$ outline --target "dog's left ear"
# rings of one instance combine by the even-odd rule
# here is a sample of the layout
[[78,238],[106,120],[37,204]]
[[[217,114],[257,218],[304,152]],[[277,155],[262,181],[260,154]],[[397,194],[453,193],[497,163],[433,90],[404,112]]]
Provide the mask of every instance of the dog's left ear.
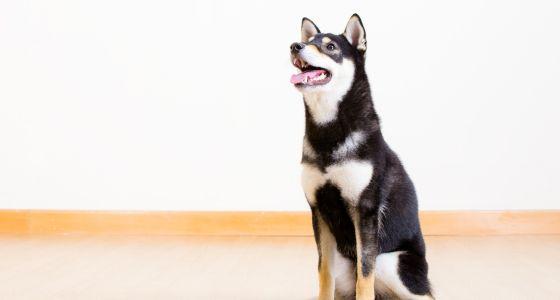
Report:
[[314,22],[309,19],[305,17],[302,19],[301,32],[301,38],[303,43],[308,42],[310,38],[314,36],[318,33],[320,33],[320,31],[318,27],[314,24]]
[[353,14],[349,20],[344,31],[344,35],[351,45],[357,48],[360,52],[365,53],[367,46],[366,35],[364,27],[362,22],[358,14]]

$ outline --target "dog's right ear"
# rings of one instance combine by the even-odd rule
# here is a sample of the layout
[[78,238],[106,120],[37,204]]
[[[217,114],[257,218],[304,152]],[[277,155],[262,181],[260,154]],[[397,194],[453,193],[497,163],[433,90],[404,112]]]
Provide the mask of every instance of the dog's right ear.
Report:
[[320,32],[319,28],[309,19],[305,17],[302,19],[301,32],[301,36],[302,42],[308,42],[310,38]]
[[358,14],[353,14],[349,20],[347,24],[346,28],[344,32],[344,36],[345,36],[352,46],[356,47],[362,54],[365,53],[367,47],[366,36],[365,30],[361,19]]

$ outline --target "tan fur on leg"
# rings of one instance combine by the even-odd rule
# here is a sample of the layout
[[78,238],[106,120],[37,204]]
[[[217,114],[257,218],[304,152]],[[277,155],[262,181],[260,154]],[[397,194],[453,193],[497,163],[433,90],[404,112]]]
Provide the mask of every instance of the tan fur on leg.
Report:
[[375,292],[374,288],[375,282],[375,276],[372,274],[370,274],[366,277],[364,277],[360,274],[357,279],[356,288],[356,300],[369,300],[374,299]]
[[321,260],[319,268],[319,300],[333,300],[334,298],[335,285],[334,278],[334,257],[336,249],[336,242],[330,230],[320,216],[318,220],[320,231],[320,244]]

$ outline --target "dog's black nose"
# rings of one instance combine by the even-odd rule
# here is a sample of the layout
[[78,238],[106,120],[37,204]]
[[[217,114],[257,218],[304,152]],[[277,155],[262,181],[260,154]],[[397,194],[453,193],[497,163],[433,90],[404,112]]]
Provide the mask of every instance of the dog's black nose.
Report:
[[303,49],[305,46],[305,44],[301,43],[294,43],[292,44],[291,44],[290,48],[292,53],[296,53]]

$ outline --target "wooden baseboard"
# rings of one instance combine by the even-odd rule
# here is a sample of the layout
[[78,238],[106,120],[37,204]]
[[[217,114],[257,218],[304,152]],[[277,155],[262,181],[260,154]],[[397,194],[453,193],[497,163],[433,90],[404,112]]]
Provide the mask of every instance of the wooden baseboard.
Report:
[[[274,236],[311,236],[312,232],[310,216],[309,212],[168,212],[144,211],[140,212],[120,211],[65,211],[43,210],[0,210],[0,233],[11,234],[89,234],[112,235],[251,235]],[[420,212],[422,228],[425,235],[508,235],[531,234],[560,234],[560,210],[551,211],[426,211]]]

